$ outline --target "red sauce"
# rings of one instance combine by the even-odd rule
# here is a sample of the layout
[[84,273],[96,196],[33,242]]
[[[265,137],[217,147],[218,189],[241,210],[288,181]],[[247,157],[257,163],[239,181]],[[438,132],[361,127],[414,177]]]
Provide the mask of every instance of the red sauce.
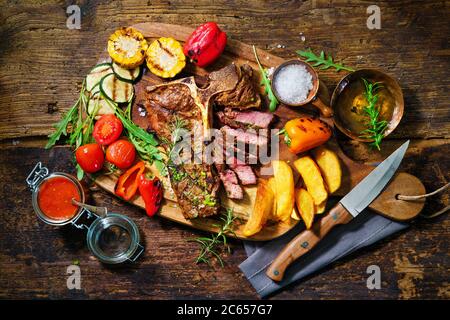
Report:
[[78,210],[78,206],[72,205],[72,197],[79,201],[80,201],[80,197],[79,190],[75,183],[67,178],[61,177],[55,177],[47,180],[42,183],[39,188],[38,201],[40,210],[48,217],[54,220],[67,220],[73,217]]

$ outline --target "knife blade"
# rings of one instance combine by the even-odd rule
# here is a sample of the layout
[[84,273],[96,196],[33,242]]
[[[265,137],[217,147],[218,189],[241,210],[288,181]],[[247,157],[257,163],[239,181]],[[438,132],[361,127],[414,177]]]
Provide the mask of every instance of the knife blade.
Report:
[[319,241],[323,239],[330,230],[337,225],[342,224],[346,224],[360,213],[378,196],[394,175],[400,164],[404,156],[409,145],[409,139],[380,164],[368,175],[361,181],[334,207],[319,221],[315,223],[311,229],[303,231],[287,244],[275,259],[267,270],[266,275],[274,281],[281,281],[288,266],[294,261],[312,249]]
[[345,196],[339,201],[350,213],[354,218],[367,207],[380,193],[388,183],[398,168],[409,145],[409,140],[402,145],[380,164],[368,175],[361,181]]

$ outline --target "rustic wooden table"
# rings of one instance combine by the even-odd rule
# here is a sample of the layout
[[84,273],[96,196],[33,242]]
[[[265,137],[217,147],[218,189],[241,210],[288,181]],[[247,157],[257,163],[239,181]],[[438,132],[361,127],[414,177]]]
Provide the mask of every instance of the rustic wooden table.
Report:
[[[450,163],[449,46],[450,20],[449,1],[377,1],[381,11],[381,30],[369,30],[366,25],[368,7],[373,1],[188,1],[77,1],[81,9],[81,30],[69,30],[66,25],[66,1],[14,1],[0,0],[0,149],[0,298],[99,298],[103,299],[202,298],[258,298],[237,267],[246,257],[241,241],[232,241],[233,253],[225,257],[226,267],[197,265],[193,261],[198,251],[197,244],[185,241],[201,233],[158,218],[150,219],[141,211],[101,191],[94,192],[92,202],[126,214],[133,218],[141,229],[146,248],[143,258],[136,264],[117,268],[104,266],[92,257],[85,245],[84,233],[70,228],[54,228],[39,222],[33,212],[30,194],[23,180],[37,160],[47,164],[51,170],[73,171],[71,153],[67,148],[58,147],[49,151],[44,149],[45,137],[75,99],[83,77],[96,62],[110,34],[118,27],[140,22],[154,21],[195,26],[209,20],[216,20],[231,37],[259,47],[286,58],[295,56],[294,50],[310,47],[317,52],[323,49],[337,60],[357,68],[371,66],[384,69],[399,80],[405,94],[405,115],[399,127],[383,145],[383,152],[367,159],[363,146],[346,141],[342,144],[349,155],[363,161],[378,160],[390,153],[406,139],[411,139],[411,147],[401,168],[421,178],[428,190],[433,190],[449,181]],[[319,273],[291,286],[272,298],[277,299],[313,299],[450,298],[449,257],[449,239],[450,221],[446,215],[430,220],[417,218],[409,229],[334,264]],[[82,276],[81,290],[68,290],[66,286],[66,268],[75,260],[79,260]],[[373,264],[379,265],[382,273],[382,289],[369,291],[366,286],[366,268]],[[448,205],[448,193],[429,200],[423,212],[430,213]],[[342,75],[331,70],[320,72],[321,78],[331,91]]]

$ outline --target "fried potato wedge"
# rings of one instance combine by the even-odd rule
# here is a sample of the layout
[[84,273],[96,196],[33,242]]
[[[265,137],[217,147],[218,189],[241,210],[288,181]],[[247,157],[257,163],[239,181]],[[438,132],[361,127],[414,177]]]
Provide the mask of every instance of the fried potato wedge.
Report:
[[340,188],[341,184],[342,171],[339,159],[337,155],[332,151],[322,146],[313,150],[313,155],[316,162],[319,167],[328,189],[328,192],[331,194]]
[[267,180],[259,179],[257,189],[255,203],[250,217],[244,227],[243,234],[248,237],[253,235],[261,231],[273,209],[274,195],[269,185]]
[[328,195],[322,175],[318,166],[312,158],[308,156],[304,156],[294,161],[294,165],[300,174],[303,180],[307,190],[313,198],[316,205],[319,205],[327,199]]
[[291,167],[285,161],[277,160],[273,160],[272,163],[274,174],[275,183],[276,189],[276,214],[277,220],[286,221],[290,219],[291,215],[294,205],[294,182],[293,173]]
[[304,222],[307,229],[311,228],[314,219],[315,211],[315,207],[314,200],[310,193],[306,190],[304,188],[296,189],[295,200],[296,204],[299,212]]
[[272,191],[274,196],[273,203],[273,208],[268,218],[270,220],[277,221],[277,203],[276,198],[277,200],[276,191],[276,184],[275,179],[274,177],[270,177],[268,180],[268,184]]
[[319,204],[320,205],[315,205],[315,212],[316,214],[320,214],[324,213],[326,208],[327,200],[325,200],[325,201]]
[[291,218],[295,220],[300,220],[301,218],[300,214],[299,214],[297,209],[295,205],[291,214]]

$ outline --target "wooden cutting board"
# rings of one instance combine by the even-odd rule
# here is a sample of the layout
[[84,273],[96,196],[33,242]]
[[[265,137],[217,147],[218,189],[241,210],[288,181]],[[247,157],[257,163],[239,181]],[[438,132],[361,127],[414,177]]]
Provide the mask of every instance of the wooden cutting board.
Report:
[[[235,201],[227,199],[225,193],[221,196],[224,206],[234,209],[234,214],[240,218],[234,224],[235,238],[260,241],[269,240],[281,236],[295,226],[299,222],[292,219],[287,223],[282,222],[276,223],[270,222],[257,234],[249,238],[244,236],[242,231],[244,224],[252,210],[256,193],[256,187],[244,187],[245,195],[243,200]],[[210,72],[217,70],[231,63],[242,64],[247,63],[255,70],[254,75],[256,84],[260,81],[259,72],[251,46],[235,40],[229,39],[225,51],[217,62],[205,70],[189,63],[179,78],[193,75],[200,80]],[[217,232],[219,228],[215,226],[218,222],[218,218],[203,218],[188,220],[184,218],[176,202],[168,181],[162,178],[165,185],[164,202],[158,215],[164,218],[205,231]],[[341,189],[335,194],[340,195],[345,194],[373,169],[373,167],[354,162],[343,154],[335,141],[329,141],[328,147],[336,152],[341,159],[343,170],[343,183]],[[183,43],[192,32],[193,28],[183,26],[157,23],[140,23],[132,26],[142,32],[149,41],[161,37],[172,37]],[[279,119],[275,126],[281,129],[288,120],[302,115],[306,112],[314,112],[314,107],[310,106],[295,109],[280,105],[275,113]],[[397,185],[408,185],[413,187],[409,191],[402,194],[416,194],[424,189],[418,178],[405,174],[396,177]],[[114,175],[102,175],[95,178],[95,183],[106,191],[113,193],[118,176]],[[258,54],[261,62],[266,68],[275,67],[286,60],[259,49]],[[146,71],[139,83],[135,85],[136,94],[139,95],[143,86],[158,84],[165,81]],[[395,190],[391,190],[390,194],[381,201],[376,200],[371,204],[380,213],[384,212],[385,204],[393,199]],[[284,143],[280,143],[280,158],[290,163],[298,157],[289,152]],[[319,96],[325,101],[329,101],[329,95],[325,86],[321,85]],[[142,198],[138,196],[129,202],[139,207],[145,208]],[[138,115],[137,108],[133,108],[133,121],[140,125],[142,120]],[[417,203],[415,207],[410,210],[418,211],[424,203]],[[331,125],[332,119],[324,119]],[[411,183],[412,178],[418,181]],[[159,174],[155,168],[154,173]]]

